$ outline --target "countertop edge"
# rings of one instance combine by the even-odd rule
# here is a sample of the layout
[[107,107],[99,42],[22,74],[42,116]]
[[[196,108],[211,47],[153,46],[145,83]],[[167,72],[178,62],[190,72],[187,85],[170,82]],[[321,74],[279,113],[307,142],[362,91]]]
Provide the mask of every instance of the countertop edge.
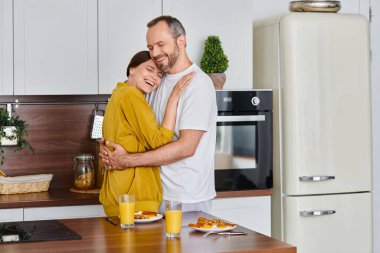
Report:
[[[99,198],[98,194],[81,193],[77,193],[71,192],[67,189],[50,189],[46,192],[32,193],[17,194],[7,195],[0,195],[0,209],[22,208],[39,207],[64,206],[91,205],[100,205]],[[267,190],[255,190],[239,191],[221,192],[217,192],[217,198],[242,197],[272,196],[272,188]]]

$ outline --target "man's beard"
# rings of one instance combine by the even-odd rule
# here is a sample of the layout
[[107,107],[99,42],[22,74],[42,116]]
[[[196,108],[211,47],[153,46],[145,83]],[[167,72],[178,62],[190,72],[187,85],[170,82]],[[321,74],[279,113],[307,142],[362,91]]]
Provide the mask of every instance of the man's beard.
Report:
[[[159,68],[165,73],[167,73],[175,64],[179,56],[179,49],[177,45],[176,44],[173,53],[169,55],[168,54],[164,54],[168,59],[168,63],[166,65],[163,63],[158,63],[156,62]],[[158,56],[154,58],[161,58],[161,56]]]

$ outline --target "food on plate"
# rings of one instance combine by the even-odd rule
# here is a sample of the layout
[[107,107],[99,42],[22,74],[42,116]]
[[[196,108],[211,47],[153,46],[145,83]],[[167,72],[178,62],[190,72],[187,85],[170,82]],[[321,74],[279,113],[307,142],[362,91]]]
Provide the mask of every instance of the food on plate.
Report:
[[136,213],[135,212],[134,219],[151,219],[157,217],[157,213],[152,211],[140,211]]
[[197,223],[191,223],[190,222],[189,227],[207,229],[219,229],[233,227],[237,225],[235,224],[233,224],[220,219],[208,219],[204,217],[198,217]]

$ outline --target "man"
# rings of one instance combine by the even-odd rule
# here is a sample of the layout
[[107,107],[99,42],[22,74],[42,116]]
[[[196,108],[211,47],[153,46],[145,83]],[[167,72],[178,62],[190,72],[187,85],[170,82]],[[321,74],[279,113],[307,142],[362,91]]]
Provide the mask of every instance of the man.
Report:
[[[148,23],[148,29],[146,38],[149,51],[152,58],[162,71],[166,73],[159,88],[146,97],[155,114],[158,122],[162,122],[168,97],[177,81],[187,73],[196,72],[194,77],[179,101],[174,140],[158,149],[142,153],[129,154],[119,145],[107,141],[108,150],[103,144],[101,154],[104,164],[110,169],[122,169],[130,167],[151,166],[161,166],[161,178],[163,186],[163,199],[182,201],[183,205],[183,211],[209,211],[212,199],[216,196],[214,182],[214,158],[216,131],[216,119],[217,113],[215,89],[210,78],[197,66],[190,61],[186,51],[186,37],[185,30],[180,22],[176,18],[169,16],[160,16]],[[164,211],[163,204],[161,204],[160,212]]]

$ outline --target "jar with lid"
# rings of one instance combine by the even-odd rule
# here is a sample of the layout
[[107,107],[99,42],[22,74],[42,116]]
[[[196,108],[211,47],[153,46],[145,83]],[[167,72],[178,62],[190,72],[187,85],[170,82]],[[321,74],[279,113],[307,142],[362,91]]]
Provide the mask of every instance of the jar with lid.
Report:
[[95,187],[95,172],[93,164],[94,155],[86,153],[81,153],[76,156],[74,160],[75,163],[74,168],[74,187],[80,190],[87,190],[91,189]]

